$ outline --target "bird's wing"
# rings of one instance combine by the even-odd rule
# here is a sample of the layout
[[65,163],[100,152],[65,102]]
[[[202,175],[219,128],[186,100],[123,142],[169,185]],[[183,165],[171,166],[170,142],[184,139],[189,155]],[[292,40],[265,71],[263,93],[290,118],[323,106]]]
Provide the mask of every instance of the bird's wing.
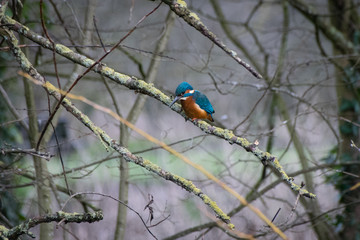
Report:
[[195,100],[196,104],[198,104],[201,109],[203,109],[210,114],[216,113],[215,112],[210,102],[207,97],[203,94],[197,91],[196,91],[193,96],[194,100]]

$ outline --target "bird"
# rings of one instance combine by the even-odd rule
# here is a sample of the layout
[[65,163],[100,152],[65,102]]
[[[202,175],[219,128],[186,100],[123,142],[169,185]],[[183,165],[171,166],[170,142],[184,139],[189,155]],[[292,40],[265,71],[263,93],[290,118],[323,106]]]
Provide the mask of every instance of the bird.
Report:
[[198,90],[194,90],[190,84],[186,82],[182,82],[177,88],[175,92],[175,97],[173,101],[170,105],[170,107],[179,100],[186,115],[193,120],[200,119],[207,119],[214,123],[214,121],[212,116],[215,112],[210,102],[206,96]]
[[186,93],[187,93],[192,90],[193,90],[193,87],[187,82],[183,82],[181,83],[180,83],[176,89],[175,94],[175,98],[174,100],[170,106],[172,105],[180,98]]

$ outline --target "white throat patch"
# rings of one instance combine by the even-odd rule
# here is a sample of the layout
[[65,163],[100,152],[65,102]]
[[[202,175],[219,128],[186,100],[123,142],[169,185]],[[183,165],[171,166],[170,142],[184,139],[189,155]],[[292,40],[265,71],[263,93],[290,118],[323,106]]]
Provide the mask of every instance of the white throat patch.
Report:
[[[184,97],[180,98],[180,100],[186,100],[187,98],[188,97]],[[191,93],[191,94],[195,92],[195,90],[191,90],[187,93]]]

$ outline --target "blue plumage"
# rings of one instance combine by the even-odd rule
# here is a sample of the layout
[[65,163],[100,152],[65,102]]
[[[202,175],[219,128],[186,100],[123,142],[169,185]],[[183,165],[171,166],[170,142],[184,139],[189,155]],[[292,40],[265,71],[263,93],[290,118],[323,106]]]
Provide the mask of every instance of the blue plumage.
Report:
[[206,96],[197,90],[193,90],[193,88],[190,84],[186,82],[182,82],[177,88],[175,92],[175,97],[170,106],[170,107],[179,100],[181,101],[182,108],[187,116],[193,120],[198,119],[207,119],[213,122],[212,114],[215,112],[210,102]]
[[188,90],[193,90],[193,88],[190,84],[186,82],[182,82],[182,83],[177,86],[179,87],[177,87],[175,92],[175,96],[181,96]]
[[206,96],[200,92],[196,90],[192,93],[188,93],[184,94],[183,98],[187,97],[192,96],[192,97],[196,104],[198,104],[200,108],[204,110],[208,113],[211,114],[215,113],[215,112],[210,102]]

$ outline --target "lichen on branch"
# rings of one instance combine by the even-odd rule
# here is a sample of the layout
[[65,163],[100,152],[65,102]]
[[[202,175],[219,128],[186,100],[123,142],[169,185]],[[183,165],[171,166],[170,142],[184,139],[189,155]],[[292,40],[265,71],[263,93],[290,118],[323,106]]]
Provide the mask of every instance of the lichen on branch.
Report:
[[177,1],[169,0],[161,0],[169,6],[172,11],[176,13],[179,17],[183,18],[186,23],[193,27],[203,35],[209,39],[232,58],[246,69],[254,76],[259,79],[263,79],[262,78],[261,74],[257,72],[254,68],[240,58],[237,53],[226,46],[224,42],[219,39],[213,32],[209,30],[206,26],[201,20],[196,13],[192,12],[187,6],[186,2],[182,0],[175,0]]
[[[237,144],[261,160],[262,163],[270,165],[275,172],[280,175],[283,180],[290,186],[292,190],[298,192],[304,196],[312,199],[317,198],[315,194],[309,192],[305,189],[294,183],[294,179],[289,177],[288,176],[279,162],[277,157],[260,149],[254,144],[248,141],[247,139],[236,136],[232,131],[214,126],[209,124],[204,121],[192,121],[194,125],[195,125],[207,133],[216,136],[225,140],[232,144]],[[103,64],[99,64],[92,70],[95,72],[107,77],[113,81],[139,93],[145,94],[153,98],[158,100],[165,105],[169,106],[172,101],[172,99],[154,86],[132,76],[117,72],[113,69]],[[10,18],[5,16],[2,21],[8,28],[17,32],[29,39],[48,49],[52,50],[52,44],[45,38],[32,31],[18,22]],[[73,51],[64,45],[56,44],[55,51],[60,55],[72,61],[85,67],[91,66],[95,61]],[[177,112],[186,118],[186,116],[181,112],[181,108],[179,104],[174,104],[171,109]],[[20,61],[21,66],[26,68],[23,70],[27,72],[33,77],[31,67],[30,69]]]
[[41,216],[29,219],[25,221],[21,224],[10,229],[8,229],[0,224],[0,239],[10,239],[8,240],[16,239],[20,236],[24,234],[31,235],[29,236],[36,237],[28,231],[37,225],[44,223],[56,222],[67,223],[75,222],[76,223],[81,223],[85,222],[90,223],[103,220],[103,215],[102,211],[98,211],[91,213],[69,213],[61,211],[52,214],[48,214]]

